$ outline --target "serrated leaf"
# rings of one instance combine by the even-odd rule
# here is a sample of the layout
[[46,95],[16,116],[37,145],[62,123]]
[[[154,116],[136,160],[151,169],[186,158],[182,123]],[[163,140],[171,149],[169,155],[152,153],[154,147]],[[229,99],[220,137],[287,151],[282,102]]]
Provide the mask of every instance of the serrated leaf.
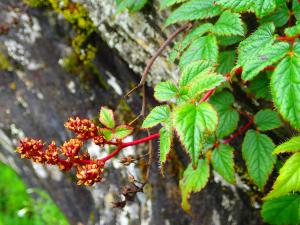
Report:
[[133,132],[133,128],[127,125],[119,125],[121,126],[117,126],[115,130],[114,137],[117,139],[123,139],[128,136]]
[[253,57],[253,55],[257,55],[257,53],[263,49],[267,48],[267,47],[272,45],[275,39],[273,35],[275,28],[274,24],[272,23],[268,23],[261,25],[258,29],[247,38],[239,44],[238,51],[238,64],[243,66],[244,65],[248,63],[248,59]]
[[159,134],[160,132],[160,164],[162,168],[167,159],[167,157],[171,149],[172,142],[173,138],[173,134],[172,121],[173,120],[169,119],[165,126],[161,128]]
[[252,7],[254,4],[255,0],[215,0],[216,4],[223,6],[221,7],[223,8],[230,9],[235,12],[242,12],[251,11]]
[[221,11],[220,7],[215,5],[213,0],[191,0],[181,5],[179,8],[172,12],[168,19],[166,21],[166,26],[179,22],[186,21],[198,20],[203,19],[211,18],[220,14],[222,12]]
[[240,14],[236,13],[233,13],[229,11],[224,11],[221,15],[217,21],[211,29],[211,32],[215,33],[217,35],[224,36],[237,35],[244,36],[244,32],[243,23],[240,17]]
[[300,20],[300,4],[298,0],[293,0],[292,10],[294,13],[296,19],[299,20]]
[[190,212],[191,207],[188,200],[191,194],[197,192],[201,191],[204,188],[208,181],[210,168],[209,167],[208,160],[204,159],[201,159],[198,164],[197,168],[195,169],[194,169],[192,164],[190,164],[184,172],[183,177],[180,181],[180,184],[179,184],[182,195],[182,201],[181,205],[183,209],[187,212]]
[[193,41],[197,39],[203,35],[207,32],[211,30],[210,29],[213,25],[210,23],[203,23],[205,24],[201,24],[189,32],[185,37],[180,43],[179,53],[180,52],[181,52],[189,46]]
[[285,32],[286,35],[291,37],[294,36],[299,35],[300,33],[300,24],[299,22],[294,26],[286,28],[284,32]]
[[271,81],[271,90],[274,102],[280,114],[294,126],[295,128],[300,129],[300,113],[299,115],[300,107],[300,103],[298,99],[300,95],[300,62],[299,58],[295,57],[288,56],[281,61],[277,66],[272,76]]
[[254,118],[254,122],[259,130],[261,131],[265,131],[274,129],[279,127],[283,124],[282,123],[277,112],[275,112],[269,109],[265,109],[267,110],[261,110],[256,114]]
[[143,8],[145,4],[146,4],[148,0],[120,0],[119,4],[118,5],[118,12],[122,12],[123,11],[127,8],[130,12],[136,12]]
[[195,61],[202,60],[206,60],[212,65],[216,63],[218,58],[218,48],[215,36],[213,35],[209,35],[207,36],[201,37],[193,41],[191,45],[189,47],[182,55],[180,59],[180,63],[179,64],[181,68],[183,68],[190,63]]
[[109,128],[113,128],[115,127],[115,123],[113,111],[110,109],[106,107],[101,107],[100,112],[99,121],[105,126]]
[[184,67],[184,68],[180,77],[179,84],[180,87],[186,86],[190,84],[195,78],[204,71],[211,70],[213,70],[209,68],[209,64],[208,61],[204,61],[203,60],[199,61],[196,61],[191,63]]
[[292,153],[299,152],[300,150],[300,137],[298,136],[299,137],[294,137],[280,145],[276,147],[273,153],[273,154],[288,153]]
[[260,18],[264,17],[264,16],[268,15],[274,11],[275,11],[276,7],[276,0],[256,0],[254,6],[255,14]]
[[172,81],[164,81],[166,82],[161,82],[156,85],[154,89],[154,96],[157,100],[162,102],[171,100],[171,99],[175,97],[178,93],[177,87],[175,85]]
[[218,115],[220,115],[219,117],[219,121],[218,128],[216,133],[217,137],[222,138],[227,136],[233,132],[237,128],[239,120],[239,114],[236,110],[231,107],[230,107],[226,109],[225,108],[221,109],[217,109]]
[[271,46],[265,47],[267,48],[262,49],[249,57],[247,63],[244,63],[243,66],[242,78],[245,80],[250,80],[254,78],[260,72],[266,67],[271,65],[279,61],[280,60],[288,53],[289,49],[289,45],[290,44],[281,42],[282,43],[277,43]]
[[253,130],[249,130],[246,134],[242,146],[242,153],[244,160],[245,158],[247,168],[250,176],[253,180],[255,184],[257,184],[260,189],[262,189],[266,183],[268,177],[272,171],[274,162],[275,162],[275,158],[272,154],[275,146],[273,142],[268,136],[264,134],[260,134],[260,133]]
[[150,113],[148,115],[143,122],[142,127],[143,128],[150,128],[155,126],[160,123],[165,122],[169,119],[171,111],[170,110],[169,106],[165,105],[161,105],[163,106],[158,106],[152,109]]
[[179,3],[186,1],[187,0],[161,0],[160,3],[160,9],[164,9],[173,5]]
[[300,224],[300,196],[297,194],[291,194],[267,201],[263,204],[262,209],[262,216],[265,222],[276,225],[286,225],[284,224],[295,225]]
[[211,97],[209,101],[218,109],[227,108],[231,106],[234,102],[234,99],[233,94],[226,90],[223,91],[218,93],[216,93]]
[[219,64],[218,69],[217,71],[222,74],[225,74],[230,72],[234,66],[235,64],[236,58],[236,54],[234,50],[229,50],[231,51],[225,51],[220,53],[219,58]]
[[218,86],[222,83],[226,81],[226,78],[222,75],[205,71],[200,74],[198,79],[195,80],[188,88],[188,94],[191,99],[196,98],[196,97],[204,92],[214,88]]
[[234,183],[235,181],[234,170],[234,166],[233,153],[234,149],[231,146],[223,144],[221,144],[213,151],[211,161],[213,167],[224,179],[230,183]]
[[211,105],[206,102],[202,102],[201,104],[197,105],[189,103],[182,105],[176,108],[174,112],[174,125],[177,132],[182,143],[186,149],[191,159],[194,166],[196,166],[199,160],[205,138],[211,134],[216,130],[218,122],[218,116],[216,111]]
[[289,12],[289,10],[285,2],[281,7],[277,8],[275,12],[272,14],[268,16],[264,17],[259,21],[261,24],[269,22],[274,22],[275,26],[277,27],[281,27],[285,25],[288,21],[290,17]]
[[275,182],[273,186],[273,190],[264,198],[266,199],[270,199],[282,196],[283,195],[287,194],[290,192],[295,192],[300,190],[300,153],[296,153],[290,157],[285,163],[282,167],[279,172],[279,175]]
[[230,134],[237,128],[239,119],[239,114],[236,110],[232,108],[232,105],[234,101],[234,97],[233,96],[230,92],[226,91],[222,91],[222,92],[215,94],[210,98],[210,102],[216,109],[218,113],[219,117],[219,121],[218,128],[216,134],[218,138],[222,138]]
[[248,89],[254,94],[256,98],[262,98],[266,100],[270,100],[272,99],[270,87],[270,80],[266,74],[260,74],[257,76],[252,80]]
[[192,30],[187,34],[183,40],[177,43],[176,44],[172,50],[171,54],[170,52],[170,57],[172,61],[173,61],[182,54],[182,53],[192,42],[200,37],[209,31],[210,31],[210,29],[213,25],[210,23],[205,23],[198,26]]
[[244,38],[245,37],[239,36],[217,36],[217,41],[219,45],[224,46],[228,46],[236,44],[241,42]]
[[112,130],[107,128],[100,128],[100,133],[103,134],[105,140],[109,141],[112,140],[113,136],[114,136]]

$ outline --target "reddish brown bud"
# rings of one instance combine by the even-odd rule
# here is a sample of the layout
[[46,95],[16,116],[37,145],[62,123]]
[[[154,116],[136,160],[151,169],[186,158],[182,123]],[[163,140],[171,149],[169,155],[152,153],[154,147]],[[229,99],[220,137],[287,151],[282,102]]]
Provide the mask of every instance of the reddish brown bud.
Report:
[[58,153],[56,145],[54,141],[52,141],[52,142],[48,147],[45,153],[45,156],[47,163],[54,165],[58,162]]
[[86,140],[92,138],[96,136],[98,132],[98,128],[97,127],[91,120],[87,119],[81,119],[78,117],[74,118],[70,118],[65,124],[65,127],[70,130],[77,134],[78,138],[84,140]]
[[124,165],[125,166],[127,166],[134,162],[136,160],[134,156],[132,155],[130,155],[126,157],[122,157],[120,161],[120,163]]
[[78,157],[80,161],[81,160],[90,160],[90,158],[91,158],[89,153],[88,152],[84,152]]
[[35,162],[43,163],[46,160],[44,156],[44,150],[43,152],[44,145],[41,140],[38,140],[26,138],[27,139],[22,140],[19,145],[16,151],[21,154],[21,158],[26,158],[31,159]]
[[81,140],[77,139],[71,139],[68,141],[64,142],[63,146],[61,148],[62,153],[66,156],[69,157],[73,157],[77,155],[78,155],[79,152],[83,144]]
[[103,146],[104,144],[104,139],[103,135],[97,135],[96,138],[95,136],[93,140],[96,145]]
[[77,172],[76,177],[77,175],[78,180],[77,184],[79,185],[83,184],[89,186],[93,185],[95,182],[99,182],[103,179],[102,178],[104,163],[102,162],[96,162],[92,164],[88,164],[80,166],[77,167]]

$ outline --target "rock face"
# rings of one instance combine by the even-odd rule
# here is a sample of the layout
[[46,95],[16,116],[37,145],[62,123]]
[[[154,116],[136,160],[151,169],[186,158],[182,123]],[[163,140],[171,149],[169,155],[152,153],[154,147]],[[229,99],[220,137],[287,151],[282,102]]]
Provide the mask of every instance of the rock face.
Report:
[[[161,176],[156,161],[152,167],[150,181],[144,194],[139,194],[136,200],[121,210],[111,208],[111,203],[119,195],[121,185],[125,185],[126,170],[115,160],[109,167],[105,182],[90,188],[76,186],[73,175],[63,174],[54,168],[41,166],[19,158],[14,151],[18,139],[25,136],[36,137],[49,141],[54,138],[59,144],[72,135],[64,129],[63,124],[69,116],[76,115],[84,117],[96,116],[101,105],[107,105],[120,111],[129,106],[133,113],[138,113],[141,101],[137,94],[128,99],[128,106],[124,103],[120,104],[123,94],[137,82],[146,62],[161,44],[172,29],[163,30],[164,13],[157,10],[158,0],[141,12],[133,15],[126,13],[116,15],[116,7],[113,0],[80,0],[86,7],[92,20],[97,28],[97,34],[94,39],[99,49],[95,61],[97,68],[107,84],[105,89],[95,78],[83,84],[78,76],[66,72],[59,64],[61,58],[70,47],[68,40],[71,27],[57,14],[41,9],[29,9],[19,12],[7,11],[7,5],[19,4],[18,0],[1,0],[0,21],[9,21],[14,17],[20,18],[20,25],[11,29],[7,35],[0,35],[0,50],[10,59],[13,69],[0,72],[0,153],[0,160],[12,166],[24,179],[29,187],[39,187],[47,190],[72,224],[187,224],[216,225],[237,224],[257,225],[262,223],[259,218],[259,211],[252,208],[246,193],[248,187],[240,182],[235,186],[227,185],[216,173],[205,190],[192,196],[193,218],[184,213],[180,207],[180,196],[178,186],[178,177],[167,172],[165,177]],[[150,92],[152,86],[160,80],[168,78],[177,79],[176,67],[169,64],[163,54],[153,66],[148,82]],[[125,149],[124,155],[144,150],[143,145],[135,149]],[[129,167],[130,172],[140,176],[141,170]],[[186,156],[178,149],[179,159]]]

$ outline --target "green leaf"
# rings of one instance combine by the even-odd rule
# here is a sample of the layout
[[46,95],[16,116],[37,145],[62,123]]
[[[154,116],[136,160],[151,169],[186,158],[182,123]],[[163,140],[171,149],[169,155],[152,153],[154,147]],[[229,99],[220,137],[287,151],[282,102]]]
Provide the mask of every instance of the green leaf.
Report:
[[241,36],[217,36],[217,41],[219,45],[224,46],[228,46],[236,44],[241,42],[244,38]]
[[109,141],[113,139],[114,135],[111,129],[105,128],[100,128],[100,133],[102,133],[104,137],[105,140]]
[[226,91],[222,91],[222,92],[215,94],[210,98],[210,102],[216,109],[218,113],[219,117],[219,121],[218,128],[216,133],[218,138],[222,138],[230,134],[237,128],[239,119],[239,114],[232,106],[234,99],[233,95],[230,92]]
[[300,196],[297,194],[291,194],[267,201],[263,204],[262,209],[262,216],[265,222],[276,225],[286,225],[284,224],[295,225],[300,224],[300,212],[299,208],[300,204]]
[[289,45],[290,44],[281,42],[282,43],[277,43],[271,46],[262,49],[249,57],[247,63],[244,63],[243,66],[242,78],[245,80],[250,80],[261,72],[264,68],[273,64],[279,61],[280,60],[288,53],[289,49]]
[[268,15],[274,11],[275,11],[276,7],[276,0],[256,0],[255,3],[254,7],[255,11],[255,14],[260,18],[264,17],[264,16]]
[[173,82],[169,81],[164,81],[166,82],[161,82],[156,85],[154,89],[154,96],[157,100],[162,102],[164,101],[168,101],[175,97],[178,93],[178,92],[177,88]]
[[272,154],[274,148],[274,144],[272,140],[268,136],[264,134],[260,134],[260,133],[253,130],[249,130],[246,134],[243,142],[242,149],[243,158],[245,159],[248,171],[250,176],[260,189],[262,189],[266,183],[268,177],[272,171],[274,162],[275,162],[275,158]]
[[265,199],[269,199],[279,197],[283,195],[290,193],[288,192],[293,192],[300,191],[300,153],[296,153],[290,157],[285,163],[282,167],[279,172],[279,175],[275,182],[273,186],[273,190],[265,197]]
[[130,12],[136,12],[143,8],[145,4],[146,4],[148,0],[120,0],[120,3],[118,5],[118,12],[122,12],[123,11],[127,8]]
[[279,127],[283,124],[282,123],[277,112],[273,111],[269,109],[265,109],[267,110],[261,110],[256,114],[254,118],[254,122],[259,130],[261,131],[265,131],[274,129]]
[[211,31],[217,35],[224,36],[237,35],[244,36],[244,32],[243,23],[240,17],[240,14],[236,13],[233,13],[229,11],[224,11],[221,15],[217,21],[211,29]]
[[183,68],[190,63],[195,61],[202,60],[207,60],[210,64],[214,64],[217,63],[218,55],[218,48],[215,36],[213,35],[209,35],[207,36],[201,37],[193,41],[191,45],[189,47],[183,54],[180,59],[180,67]]
[[294,26],[286,28],[284,32],[285,32],[286,35],[292,37],[290,36],[295,36],[300,34],[300,24],[299,22]]
[[236,58],[236,54],[234,50],[229,50],[231,51],[225,51],[220,53],[219,60],[219,64],[218,69],[217,71],[222,74],[225,74],[230,72],[233,68],[235,64]]
[[189,86],[188,91],[188,95],[193,99],[204,92],[214,88],[218,86],[222,83],[226,81],[226,78],[222,75],[217,74],[206,71],[205,71],[200,74],[198,79],[197,79]]
[[231,107],[227,107],[229,108],[223,108],[217,109],[217,110],[219,117],[219,121],[218,128],[216,133],[217,137],[222,138],[227,136],[233,132],[237,128],[239,120],[239,114],[236,110]]
[[196,166],[199,160],[205,138],[211,134],[216,130],[218,122],[218,117],[217,113],[213,107],[209,103],[203,102],[196,106],[196,105],[189,103],[180,106],[175,109],[174,114],[174,125],[177,132],[182,143],[186,149],[189,155],[192,160],[192,165]]
[[221,7],[223,8],[230,9],[235,12],[244,12],[251,11],[252,7],[254,4],[255,0],[215,0],[216,4],[223,6]]
[[234,162],[233,157],[234,157],[233,153],[234,149],[231,146],[223,144],[221,144],[213,151],[211,161],[213,167],[224,179],[230,183],[234,183],[235,182],[234,169]]
[[143,128],[150,128],[155,126],[160,123],[165,122],[169,119],[170,115],[170,110],[169,106],[165,105],[161,105],[163,106],[158,106],[152,109],[148,116],[147,116],[143,122],[142,127]]
[[280,145],[276,147],[273,153],[273,154],[288,153],[292,153],[299,152],[300,150],[300,136],[296,137],[294,137]]
[[276,11],[272,14],[263,18],[259,21],[261,24],[269,22],[274,22],[274,25],[277,27],[281,27],[285,25],[288,21],[290,17],[289,12],[289,10],[285,2],[285,4],[280,7],[276,9]]
[[191,163],[184,172],[183,177],[180,181],[180,184],[179,184],[182,195],[182,201],[181,205],[183,209],[187,212],[190,212],[191,208],[190,204],[189,204],[188,200],[191,194],[197,192],[201,191],[204,188],[208,181],[209,177],[209,172],[210,168],[209,167],[208,160],[206,159],[201,159],[198,164],[197,168],[195,169],[194,169]]
[[300,20],[300,2],[299,4],[298,0],[293,0],[292,10],[294,13],[295,18],[298,20]]
[[288,56],[281,61],[277,66],[272,76],[271,81],[271,90],[274,102],[280,114],[294,126],[295,128],[300,129],[300,113],[299,115],[300,107],[300,103],[298,99],[300,95],[300,60],[296,57],[292,57]]
[[234,102],[234,98],[233,95],[229,91],[225,90],[224,91],[216,93],[210,98],[210,103],[211,103],[218,109],[231,107]]
[[272,100],[271,92],[270,87],[270,80],[266,74],[261,73],[252,80],[248,89],[251,92],[255,95],[256,98],[262,98],[266,100]]
[[117,139],[123,139],[128,136],[133,132],[133,128],[127,125],[119,125],[121,126],[117,126],[115,130],[114,137]]
[[170,15],[166,22],[166,26],[179,22],[186,21],[198,20],[203,19],[211,18],[220,14],[222,12],[221,11],[220,7],[215,5],[213,0],[191,0],[183,4]]
[[112,110],[106,107],[102,107],[101,106],[99,119],[102,125],[103,124],[105,126],[109,128],[114,128],[115,126],[115,122],[113,112]]
[[160,129],[160,161],[161,169],[165,163],[167,159],[167,157],[171,149],[172,142],[173,138],[173,134],[172,121],[173,120],[169,119],[165,126]]
[[249,58],[252,58],[257,55],[257,53],[266,48],[272,45],[275,39],[273,35],[275,28],[274,24],[272,23],[268,23],[261,25],[258,29],[247,38],[239,44],[238,51],[238,64],[244,66],[242,65],[246,65],[249,61]]
[[171,53],[170,53],[172,61],[173,61],[178,57],[181,55],[181,54],[192,42],[200,37],[209,31],[213,25],[210,23],[205,23],[198,26],[189,32],[181,42],[176,43],[176,44]]
[[164,9],[173,5],[179,3],[186,1],[187,0],[161,0],[160,3],[160,9]]
[[201,61],[196,61],[191,63],[184,67],[184,68],[180,77],[179,84],[180,87],[186,86],[190,84],[194,79],[198,77],[198,75],[202,73],[204,71],[211,70],[213,70],[209,68],[209,64],[207,61],[199,60]]

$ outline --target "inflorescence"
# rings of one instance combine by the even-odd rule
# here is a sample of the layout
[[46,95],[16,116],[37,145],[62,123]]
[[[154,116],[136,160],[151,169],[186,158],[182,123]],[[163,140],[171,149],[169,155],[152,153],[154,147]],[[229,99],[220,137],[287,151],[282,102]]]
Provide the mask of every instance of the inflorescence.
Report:
[[76,134],[76,137],[64,142],[61,146],[57,146],[53,140],[47,147],[41,140],[26,138],[22,141],[21,140],[16,152],[20,153],[22,158],[32,159],[34,162],[53,165],[57,165],[60,170],[65,171],[69,171],[72,167],[77,170],[76,176],[78,179],[77,185],[83,184],[88,186],[92,185],[96,182],[100,182],[102,179],[103,170],[105,163],[104,161],[97,159],[92,159],[87,151],[81,152],[84,142],[85,142],[91,139],[98,145],[103,146],[104,142],[103,135],[99,131],[99,127],[90,120],[88,119],[81,119],[78,117],[74,118],[70,118],[65,124],[65,127],[72,131]]

